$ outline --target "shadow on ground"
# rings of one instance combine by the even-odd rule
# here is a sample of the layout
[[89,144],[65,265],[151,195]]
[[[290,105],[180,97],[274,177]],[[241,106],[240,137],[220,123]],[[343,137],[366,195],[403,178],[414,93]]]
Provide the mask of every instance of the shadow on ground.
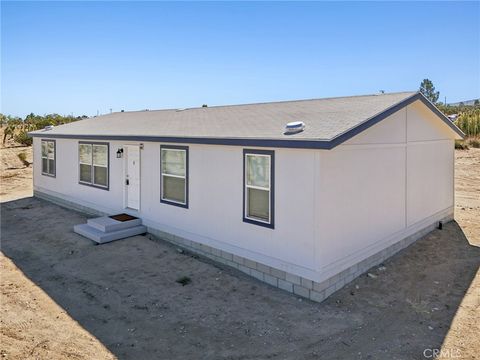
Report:
[[[232,359],[272,358],[311,359],[421,359],[425,348],[440,348],[456,312],[480,265],[480,249],[469,245],[460,227],[453,221],[423,238],[385,263],[386,270],[370,269],[376,278],[362,276],[320,304],[301,299],[235,272],[178,252],[169,244],[142,236],[98,246],[72,232],[73,225],[84,222],[86,216],[35,198],[27,198],[1,204],[2,252],[36,284],[114,354],[123,359],[227,358]],[[192,283],[184,287],[175,282],[180,276],[190,276]]]

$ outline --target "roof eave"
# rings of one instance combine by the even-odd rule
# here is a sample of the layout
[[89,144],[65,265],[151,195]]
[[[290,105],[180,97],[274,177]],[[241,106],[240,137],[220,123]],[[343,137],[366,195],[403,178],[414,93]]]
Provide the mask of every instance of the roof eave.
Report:
[[35,137],[76,139],[85,140],[91,140],[130,141],[158,142],[171,143],[205,144],[210,145],[250,146],[255,147],[299,148],[322,149],[331,149],[330,140],[293,140],[271,139],[245,138],[223,138],[189,137],[152,136],[120,135],[93,135],[83,134],[79,135],[47,133],[36,133],[29,133],[30,136]]

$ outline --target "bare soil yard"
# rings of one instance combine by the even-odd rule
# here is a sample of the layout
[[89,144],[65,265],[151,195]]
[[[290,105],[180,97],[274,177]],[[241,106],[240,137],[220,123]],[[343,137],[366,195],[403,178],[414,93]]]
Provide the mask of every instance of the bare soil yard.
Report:
[[[19,170],[19,176],[4,176],[10,172],[2,166],[0,321],[0,355],[6,359],[326,359],[433,359],[433,349],[442,349],[443,358],[478,359],[480,354],[480,150],[456,151],[456,220],[426,236],[385,263],[385,269],[370,269],[376,278],[362,276],[320,304],[301,299],[235,272],[181,252],[167,243],[143,235],[99,246],[71,232],[73,225],[86,221],[85,215],[31,197],[31,168]],[[2,149],[2,164],[11,162],[17,150]],[[183,286],[175,281],[183,276],[191,277],[191,283]]]
[[2,201],[11,200],[25,197],[32,196],[32,166],[26,167],[19,158],[18,155],[25,152],[27,162],[33,162],[32,155],[32,147],[28,147],[20,146],[9,139],[4,145],[1,140],[3,139],[3,130],[0,130],[0,197]]

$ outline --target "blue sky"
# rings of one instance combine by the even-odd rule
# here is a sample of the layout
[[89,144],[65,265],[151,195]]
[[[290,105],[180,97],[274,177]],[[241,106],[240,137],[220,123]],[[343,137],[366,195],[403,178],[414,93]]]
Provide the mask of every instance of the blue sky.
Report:
[[452,102],[480,97],[480,2],[474,2],[327,2],[234,3],[230,2],[193,3],[135,2],[1,2],[1,112],[8,114],[23,116],[31,112],[42,114],[56,112],[61,114],[92,115],[109,111],[169,108],[256,102],[375,93],[381,89],[387,91],[417,90],[422,79],[430,78],[443,97]]

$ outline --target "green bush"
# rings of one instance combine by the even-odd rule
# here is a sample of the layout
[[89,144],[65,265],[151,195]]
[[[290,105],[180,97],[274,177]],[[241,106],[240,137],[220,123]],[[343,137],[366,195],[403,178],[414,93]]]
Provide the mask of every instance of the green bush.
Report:
[[31,137],[29,137],[26,130],[20,130],[19,132],[14,135],[14,141],[22,145],[27,146],[31,146],[33,141]]

